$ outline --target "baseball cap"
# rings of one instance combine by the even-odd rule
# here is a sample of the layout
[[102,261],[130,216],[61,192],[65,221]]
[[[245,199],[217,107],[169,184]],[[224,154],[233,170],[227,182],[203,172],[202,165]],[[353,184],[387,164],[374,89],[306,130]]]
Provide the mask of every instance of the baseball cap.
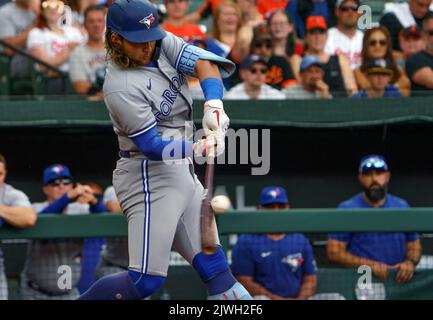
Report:
[[288,200],[287,196],[286,191],[284,188],[277,186],[269,186],[264,188],[263,188],[260,195],[260,205],[267,205],[275,203],[284,204],[288,204]]
[[242,61],[240,65],[240,69],[248,69],[255,63],[263,63],[264,65],[268,65],[267,64],[264,58],[258,55],[250,55]]
[[58,178],[63,177],[73,179],[73,178],[68,167],[65,166],[60,164],[53,164],[45,169],[43,173],[43,184],[46,185],[50,183],[52,181]]
[[326,21],[323,16],[309,16],[306,21],[306,30],[317,29],[321,29],[328,30]]
[[371,154],[373,155],[368,155],[362,158],[360,162],[359,169],[359,174],[363,174],[369,170],[373,169],[383,171],[389,171],[388,166],[384,157],[380,155]]
[[393,74],[393,70],[391,68],[391,63],[389,59],[385,58],[382,58],[378,59],[372,59],[368,62],[367,67],[367,72],[368,74],[375,73],[382,73]]
[[415,24],[401,30],[401,34],[404,38],[411,37],[421,37],[421,28],[417,25]]
[[[336,4],[336,8],[338,8],[345,2],[350,0],[337,0]],[[357,2],[358,5],[360,5],[360,1],[358,0],[351,0]]]
[[300,71],[302,72],[314,65],[324,68],[324,66],[320,59],[318,57],[309,55],[310,56],[306,56],[302,59],[300,67]]

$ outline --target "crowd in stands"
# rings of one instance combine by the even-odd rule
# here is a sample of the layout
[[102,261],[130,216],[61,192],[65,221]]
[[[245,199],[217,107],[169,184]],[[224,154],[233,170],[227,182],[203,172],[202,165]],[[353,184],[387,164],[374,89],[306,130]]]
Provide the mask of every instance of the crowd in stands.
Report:
[[[408,0],[404,2],[386,2],[380,20],[367,25],[360,22],[365,20],[361,6],[369,1],[351,0],[281,0],[277,1],[255,0],[206,0],[198,10],[190,12],[190,0],[155,0],[164,29],[182,38],[186,41],[234,61],[239,67],[236,73],[224,82],[227,99],[269,99],[271,95],[276,99],[307,99],[312,98],[325,99],[341,97],[403,97],[429,93],[433,86],[433,48],[433,6],[430,0]],[[14,78],[30,78],[33,70],[46,73],[48,77],[48,94],[58,94],[63,91],[57,70],[67,73],[75,93],[100,100],[106,62],[106,51],[104,46],[105,12],[113,0],[16,0],[4,3],[0,8],[0,39],[13,46],[25,50],[38,59],[56,68],[49,68],[36,63],[6,47],[2,48],[2,54],[10,57],[10,75]],[[190,78],[189,82],[197,99],[203,98],[196,79]],[[279,91],[276,95],[268,86]]]

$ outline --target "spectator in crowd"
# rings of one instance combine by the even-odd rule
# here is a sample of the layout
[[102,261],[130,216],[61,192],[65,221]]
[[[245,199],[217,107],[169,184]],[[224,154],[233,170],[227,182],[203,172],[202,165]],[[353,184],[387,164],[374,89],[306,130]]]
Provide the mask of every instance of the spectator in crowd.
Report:
[[225,99],[247,100],[266,99],[270,99],[281,100],[285,98],[284,94],[278,90],[273,88],[265,83],[266,81],[266,75],[268,71],[267,62],[261,57],[256,55],[252,55],[244,59],[240,66],[240,76],[243,81],[229,90],[225,96]]
[[206,38],[206,35],[200,27],[200,26],[196,24],[188,23],[185,19],[189,6],[189,0],[165,0],[166,14],[166,18],[162,25],[165,30],[170,32],[177,36],[183,38],[186,42],[191,41],[198,39],[202,39]]
[[98,0],[67,0],[67,4],[70,8],[71,10],[72,20],[72,24],[78,28],[83,27],[85,22],[85,12],[88,7],[98,5]]
[[304,38],[305,34],[305,28],[306,20],[311,16],[321,16],[327,21],[329,26],[335,26],[336,22],[335,11],[335,0],[292,0],[288,2],[285,10],[289,16],[293,19],[297,35],[301,38]]
[[[330,260],[343,267],[354,268],[365,265],[370,267],[374,275],[382,281],[386,281],[390,270],[393,269],[397,270],[396,278],[397,282],[402,283],[410,281],[421,256],[421,244],[417,233],[389,232],[359,232],[351,233],[333,233],[328,235],[327,253]],[[337,208],[344,209],[367,208],[409,208],[408,202],[387,192],[391,174],[384,157],[377,155],[368,155],[360,160],[358,179],[364,191],[341,203]]]
[[[22,191],[16,189],[10,185],[5,183],[7,172],[7,163],[5,157],[0,154],[0,228],[6,223],[18,228],[23,228],[32,227],[36,222],[36,214],[32,207],[28,198]],[[8,300],[8,288],[5,273],[4,263],[1,248],[0,249],[0,300]]]
[[303,46],[301,42],[297,40],[293,22],[289,16],[282,10],[276,10],[271,12],[267,18],[268,26],[272,37],[273,43],[273,53],[276,55],[285,57],[289,60],[293,54],[303,55]]
[[404,71],[406,67],[406,62],[412,55],[426,49],[426,44],[422,35],[421,29],[417,25],[413,25],[400,31],[399,36],[399,45],[402,51],[395,50],[394,53],[396,60],[397,65],[401,67]]
[[288,3],[289,3],[293,0],[258,0],[257,3],[257,8],[259,12],[262,16],[265,16],[271,12],[280,9],[280,10],[284,10]]
[[431,0],[408,0],[407,2],[399,3],[395,3],[389,2],[385,4],[384,14],[380,20],[380,24],[386,27],[389,31],[391,35],[393,50],[399,50],[403,49],[399,45],[398,37],[401,30],[416,24],[420,28],[422,28],[422,23],[425,17],[431,12],[429,8],[431,4]]
[[358,19],[360,16],[358,9],[360,4],[360,0],[337,0],[336,5],[337,26],[329,29],[327,42],[325,48],[325,52],[331,55],[344,55],[348,60],[352,70],[360,66],[361,62],[361,56],[363,40],[363,33],[358,28]]
[[[24,268],[20,278],[20,292],[23,299],[28,300],[66,300],[75,299],[80,295],[76,286],[80,279],[82,267],[83,240],[75,239],[57,239],[53,240],[35,240],[30,244]],[[39,216],[47,213],[60,214],[84,214],[106,212],[106,207],[95,196],[90,186],[77,183],[74,186],[74,180],[69,169],[65,165],[55,164],[45,168],[43,175],[43,192],[46,197],[46,201],[32,204]],[[69,266],[71,271],[70,286],[58,286],[59,266]]]
[[[324,78],[324,82],[328,84],[331,92],[334,97],[339,96],[350,96],[358,91],[354,76],[347,59],[341,55],[330,55],[325,52],[325,46],[327,39],[327,25],[325,19],[321,16],[310,16],[306,21],[306,28],[304,50],[306,55],[313,55],[319,58],[323,64],[325,72]],[[291,59],[291,63],[297,79],[300,80],[299,70],[302,59],[301,55],[293,55]]]
[[411,81],[412,85],[412,94],[420,94],[424,93],[431,94],[433,87],[433,15],[429,15],[423,22],[423,27],[422,36],[426,44],[426,48],[425,49],[411,56],[406,63],[406,70]]
[[325,73],[325,68],[323,64],[319,58],[315,56],[305,56],[302,60],[300,67],[300,84],[290,86],[284,89],[283,91],[288,99],[328,99],[333,98],[329,91],[329,86],[325,83],[324,79]]
[[[315,293],[317,281],[316,266],[311,245],[306,237],[298,232],[288,234],[261,234],[241,235],[233,249],[232,256],[232,268],[233,274],[242,285],[257,299],[286,300],[300,300],[307,299]],[[265,187],[261,192],[259,209],[266,210],[285,210],[290,209],[285,189],[275,186]]]
[[95,95],[102,98],[102,86],[105,74],[106,58],[106,52],[105,45],[103,40],[105,27],[105,14],[104,9],[96,5],[92,5],[87,8],[84,14],[84,26],[88,35],[88,39],[86,43],[75,48],[70,55],[69,59],[70,71],[69,73],[70,79],[76,93],[81,94],[88,94]]
[[[64,2],[57,0],[47,0],[42,2],[40,15],[38,15],[36,27],[31,30],[28,36],[26,46],[30,54],[43,61],[65,72],[69,72],[69,64],[68,62],[69,56],[73,49],[85,40],[78,29],[72,26],[59,24],[59,20],[64,12]],[[47,75],[51,78],[48,85],[48,89],[50,94],[60,93],[63,82],[56,73],[49,70]],[[47,71],[44,67],[37,65],[36,68],[40,71]]]
[[188,22],[193,23],[206,18],[212,15],[215,15],[219,6],[224,0],[205,0],[203,4],[198,10],[187,15],[186,20]]
[[[7,3],[0,7],[0,38],[9,44],[19,48],[24,49],[26,45],[28,35],[30,31],[35,25],[35,21],[40,9],[40,0],[15,0],[17,1]],[[2,50],[5,55],[12,56],[10,71],[11,69],[11,76],[15,78],[26,78],[30,77],[31,64],[29,60],[21,55],[17,54],[12,50],[4,47]]]
[[365,89],[369,87],[370,83],[367,78],[367,69],[371,59],[384,59],[388,61],[393,72],[391,81],[399,90],[403,96],[410,96],[410,82],[404,70],[396,64],[392,48],[390,35],[386,28],[382,26],[379,26],[366,30],[363,41],[362,58],[362,65],[354,71],[355,77],[357,82],[358,88]]
[[352,96],[354,98],[371,98],[394,97],[401,97],[401,94],[398,88],[393,84],[391,82],[394,72],[392,67],[392,63],[386,58],[382,58],[380,59],[371,59],[367,67],[366,72],[367,76],[367,80],[369,84],[368,88],[360,90],[360,91]]
[[252,41],[250,50],[251,54],[261,56],[266,60],[268,69],[266,76],[266,84],[280,90],[297,82],[294,75],[291,67],[286,58],[274,55],[272,51],[272,38],[265,24],[254,28],[254,36]]
[[[99,266],[95,277],[100,278],[107,275],[128,270],[129,261],[128,246],[128,240],[126,236],[122,238],[108,238],[106,241],[106,245],[102,252]],[[103,197],[103,201],[108,211],[115,214],[118,213],[122,213],[122,211],[113,186],[109,186],[105,191]]]
[[257,7],[257,0],[235,0],[241,12],[241,16],[242,26],[239,31],[238,36],[238,44],[237,48],[238,60],[241,60],[251,54],[250,50],[250,46],[253,38],[254,28],[264,23],[263,16],[258,12]]

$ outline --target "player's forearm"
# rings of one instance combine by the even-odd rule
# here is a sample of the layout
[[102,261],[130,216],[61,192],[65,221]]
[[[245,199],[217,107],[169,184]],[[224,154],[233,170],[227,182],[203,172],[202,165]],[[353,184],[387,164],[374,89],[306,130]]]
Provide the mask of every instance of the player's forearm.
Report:
[[16,227],[23,228],[29,227],[33,226],[36,222],[36,215],[33,208],[25,207],[11,207],[0,205],[0,218],[4,219],[5,222]]
[[421,246],[420,240],[415,240],[417,241],[409,242],[407,243],[406,248],[406,260],[410,260],[411,261],[416,265],[418,264],[421,258],[422,249]]
[[203,60],[199,59],[196,63],[194,71],[196,76],[200,81],[201,82],[208,78],[215,78],[221,80],[221,75],[219,71],[218,66],[214,63],[210,61],[206,60]]
[[372,260],[363,258],[349,253],[346,251],[342,252],[337,252],[330,254],[328,251],[328,258],[329,260],[338,264],[341,266],[349,268],[356,268],[362,265],[366,265],[372,267],[376,262]]
[[253,280],[252,277],[240,276],[236,276],[237,280],[245,287],[252,297],[257,296],[263,295],[266,296],[271,299],[274,300],[280,299],[281,297],[272,293],[258,283]]
[[425,67],[415,73],[412,78],[413,81],[418,84],[424,86],[428,88],[433,89],[433,70],[427,67]]
[[315,275],[304,276],[299,292],[299,293],[296,299],[299,300],[303,300],[307,299],[313,295],[315,294],[317,285],[317,276]]

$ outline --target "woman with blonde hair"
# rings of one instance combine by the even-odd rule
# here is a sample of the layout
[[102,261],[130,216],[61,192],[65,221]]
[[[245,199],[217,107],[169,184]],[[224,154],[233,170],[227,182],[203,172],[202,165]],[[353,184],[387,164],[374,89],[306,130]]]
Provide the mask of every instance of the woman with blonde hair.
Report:
[[354,72],[355,78],[359,89],[368,89],[370,86],[367,76],[367,71],[370,61],[376,59],[386,59],[390,61],[390,68],[393,72],[391,83],[395,85],[400,91],[403,96],[410,96],[410,81],[403,69],[396,64],[395,59],[393,55],[393,51],[390,33],[384,26],[377,26],[366,31],[363,40],[363,48],[361,53],[362,59],[362,64]]

